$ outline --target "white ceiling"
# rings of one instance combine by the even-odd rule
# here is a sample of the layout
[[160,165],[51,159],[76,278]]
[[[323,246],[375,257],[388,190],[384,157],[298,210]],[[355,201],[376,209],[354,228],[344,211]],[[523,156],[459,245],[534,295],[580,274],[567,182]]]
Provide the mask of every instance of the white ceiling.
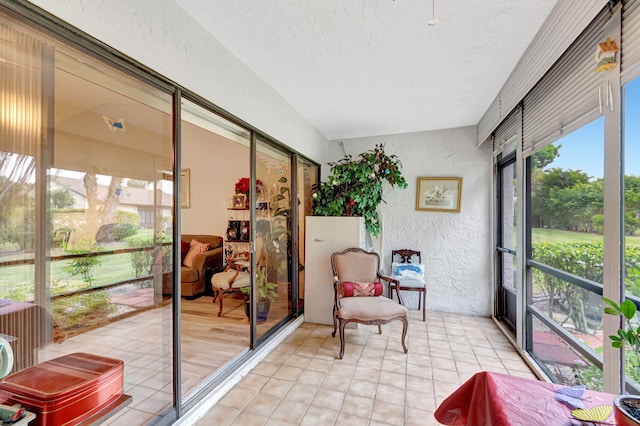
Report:
[[329,140],[459,127],[477,124],[557,0],[435,0],[435,15],[440,21],[435,27],[426,25],[432,16],[432,0],[174,0],[189,14],[251,69],[265,80]]

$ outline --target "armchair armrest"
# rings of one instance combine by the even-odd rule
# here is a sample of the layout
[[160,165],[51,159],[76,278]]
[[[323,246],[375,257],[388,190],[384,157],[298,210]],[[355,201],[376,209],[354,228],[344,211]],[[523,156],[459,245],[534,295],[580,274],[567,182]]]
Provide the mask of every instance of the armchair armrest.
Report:
[[399,304],[404,305],[404,303],[399,292],[399,280],[390,277],[383,274],[381,270],[378,273],[378,277],[382,280],[387,282],[388,284],[389,292],[388,290],[389,296],[389,298],[391,298],[391,294],[392,288],[395,289]]
[[335,309],[341,309],[340,297],[339,286],[340,282],[337,276],[333,276],[334,296],[334,301]]

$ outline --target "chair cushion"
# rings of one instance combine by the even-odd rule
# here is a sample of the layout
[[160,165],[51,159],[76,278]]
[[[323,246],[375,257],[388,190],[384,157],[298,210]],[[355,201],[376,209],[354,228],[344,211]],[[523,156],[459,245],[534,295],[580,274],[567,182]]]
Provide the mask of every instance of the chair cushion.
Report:
[[230,285],[229,281],[233,278],[236,272],[235,270],[226,271],[214,274],[211,279],[212,288],[219,289],[223,289],[232,288],[237,289],[250,286],[250,278],[249,273],[245,272],[239,272],[237,276]]
[[406,279],[404,280],[399,280],[399,286],[405,288],[425,288],[426,286],[425,282],[422,280],[418,280]]
[[404,306],[382,296],[376,297],[350,297],[341,299],[341,308],[337,313],[338,318],[356,320],[364,321],[381,320],[385,321],[404,316],[407,316],[407,310]]
[[392,262],[392,278],[400,280],[424,280],[425,265],[421,264],[403,263]]
[[202,243],[194,239],[190,243],[190,247],[188,252],[185,257],[183,264],[188,267],[192,267],[194,259],[195,259],[196,255],[201,254],[207,251],[209,247],[209,243]]
[[366,283],[358,282],[341,282],[340,285],[340,293],[342,297],[363,296],[380,296],[384,291],[384,285],[380,282],[370,282]]

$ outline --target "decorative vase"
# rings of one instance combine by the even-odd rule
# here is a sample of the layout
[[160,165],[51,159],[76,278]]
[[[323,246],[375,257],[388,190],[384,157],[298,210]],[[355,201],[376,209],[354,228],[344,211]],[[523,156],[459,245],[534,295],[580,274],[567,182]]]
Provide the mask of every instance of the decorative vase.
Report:
[[619,395],[614,398],[614,414],[617,425],[628,426],[636,426],[640,425],[640,396],[623,395]]

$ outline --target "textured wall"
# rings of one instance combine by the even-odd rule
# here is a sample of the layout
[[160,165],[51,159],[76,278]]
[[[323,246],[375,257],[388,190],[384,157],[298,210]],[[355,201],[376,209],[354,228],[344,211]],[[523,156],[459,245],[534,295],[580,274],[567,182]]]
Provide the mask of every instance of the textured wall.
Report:
[[[376,143],[384,143],[387,154],[396,154],[402,162],[404,175],[409,185],[406,190],[385,188],[385,203],[379,209],[383,226],[381,255],[384,269],[390,272],[390,254],[392,249],[413,248],[421,251],[427,268],[426,277],[428,283],[427,308],[433,310],[490,316],[492,303],[491,284],[492,268],[491,221],[492,199],[492,156],[488,145],[476,149],[476,127],[467,127],[455,129],[344,140],[345,153],[355,156],[364,151],[373,148]],[[464,178],[460,213],[415,211],[417,177],[451,176]],[[331,143],[330,153],[333,160],[339,159],[343,154],[339,143]],[[417,293],[406,294],[408,308],[417,308]]]
[[316,161],[324,161],[327,148],[327,139],[284,100],[275,90],[249,69],[222,45],[211,36],[171,0],[116,0],[106,1],[84,0],[31,0],[38,6],[152,69],[184,86]]

